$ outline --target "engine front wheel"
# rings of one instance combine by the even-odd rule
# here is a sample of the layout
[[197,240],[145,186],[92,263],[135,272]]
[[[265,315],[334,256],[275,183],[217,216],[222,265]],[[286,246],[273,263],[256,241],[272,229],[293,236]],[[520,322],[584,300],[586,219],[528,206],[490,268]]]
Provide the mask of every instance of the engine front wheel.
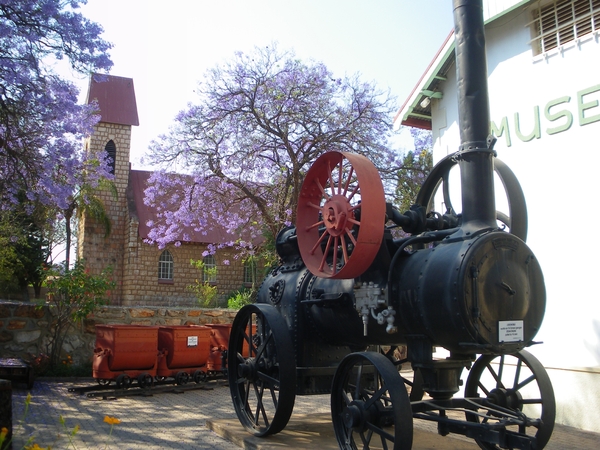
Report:
[[[479,407],[475,408],[473,413],[467,412],[466,417],[470,422],[491,423],[514,417],[522,421],[524,425],[515,425],[507,429],[536,437],[537,449],[543,449],[550,439],[554,428],[556,407],[554,393],[548,374],[540,362],[527,351],[522,350],[512,355],[481,355],[470,370],[465,387],[465,398],[472,398]],[[501,448],[496,445],[475,440],[481,448],[487,450],[495,450]]]
[[336,371],[332,385],[331,402],[332,421],[339,446],[342,450],[371,449],[410,450],[412,446],[413,432],[413,421],[411,405],[407,391],[395,365],[384,355],[374,352],[352,353],[346,356]]

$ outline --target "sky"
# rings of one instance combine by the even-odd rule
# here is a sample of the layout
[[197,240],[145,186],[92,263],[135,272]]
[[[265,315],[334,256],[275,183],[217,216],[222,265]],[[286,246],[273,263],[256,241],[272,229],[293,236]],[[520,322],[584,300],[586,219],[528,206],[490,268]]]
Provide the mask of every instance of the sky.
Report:
[[[132,130],[131,159],[133,169],[149,169],[140,162],[152,140],[167,132],[177,113],[195,100],[194,90],[206,71],[232,58],[235,51],[250,52],[257,46],[265,46],[277,42],[280,50],[293,50],[302,61],[322,61],[337,77],[359,73],[363,81],[372,82],[397,97],[398,107],[405,101],[453,27],[452,2],[448,0],[168,0],[90,0],[80,10],[88,19],[100,23],[105,31],[101,37],[115,45],[110,53],[113,62],[112,75],[133,78],[140,124]],[[81,89],[81,102],[86,100],[88,78],[80,76],[73,79]]]

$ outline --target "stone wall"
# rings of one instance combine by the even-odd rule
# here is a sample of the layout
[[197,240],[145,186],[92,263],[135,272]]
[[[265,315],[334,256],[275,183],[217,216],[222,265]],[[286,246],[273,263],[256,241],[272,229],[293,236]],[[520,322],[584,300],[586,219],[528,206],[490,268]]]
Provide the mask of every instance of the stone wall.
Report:
[[[95,324],[171,325],[203,324],[212,323],[218,324],[232,323],[237,311],[225,309],[210,309],[175,307],[129,307],[107,306],[101,308],[69,332],[63,344],[63,358],[70,354],[74,364],[82,364],[92,360],[95,338]],[[48,331],[53,317],[48,307],[37,308],[35,304],[0,300],[0,356],[5,357],[19,357],[30,361],[41,353],[47,353]]]

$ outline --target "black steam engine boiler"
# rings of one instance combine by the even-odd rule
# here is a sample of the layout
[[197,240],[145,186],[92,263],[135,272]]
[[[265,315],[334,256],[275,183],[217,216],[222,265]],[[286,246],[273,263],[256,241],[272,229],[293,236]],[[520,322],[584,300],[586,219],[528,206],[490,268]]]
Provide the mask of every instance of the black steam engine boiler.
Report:
[[[454,0],[454,8],[461,144],[459,150],[438,163],[421,188],[415,206],[403,214],[386,201],[378,171],[365,156],[331,151],[318,158],[306,175],[297,208],[297,226],[281,231],[275,245],[283,263],[268,274],[259,291],[257,302],[240,310],[232,326],[228,355],[228,375],[233,403],[243,427],[260,436],[279,432],[286,426],[293,410],[295,395],[330,394],[333,427],[341,449],[411,449],[414,418],[437,422],[439,434],[458,433],[472,438],[484,449],[508,448],[541,449],[547,444],[554,426],[555,404],[552,386],[543,365],[524,348],[533,345],[545,312],[545,288],[541,267],[526,243],[527,215],[522,191],[512,172],[494,156],[493,139],[489,137],[489,108],[481,0]],[[449,173],[453,167],[459,168],[462,211],[457,214],[450,198]],[[508,215],[496,211],[494,185],[495,173],[505,191],[509,206]],[[442,197],[446,211],[438,213],[432,208],[436,197]],[[393,228],[403,228],[405,237],[394,237]]]

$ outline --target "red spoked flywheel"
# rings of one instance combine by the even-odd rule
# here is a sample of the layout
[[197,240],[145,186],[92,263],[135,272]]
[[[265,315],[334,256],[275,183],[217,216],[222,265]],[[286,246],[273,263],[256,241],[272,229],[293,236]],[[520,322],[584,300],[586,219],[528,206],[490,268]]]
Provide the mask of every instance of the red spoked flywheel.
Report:
[[364,156],[357,154],[332,151],[321,155],[307,172],[300,194],[297,209],[296,230],[300,252],[303,260],[307,267],[314,275],[325,278],[347,279],[356,277],[365,272],[374,260],[382,242],[385,220],[385,200],[383,186],[376,167]]

